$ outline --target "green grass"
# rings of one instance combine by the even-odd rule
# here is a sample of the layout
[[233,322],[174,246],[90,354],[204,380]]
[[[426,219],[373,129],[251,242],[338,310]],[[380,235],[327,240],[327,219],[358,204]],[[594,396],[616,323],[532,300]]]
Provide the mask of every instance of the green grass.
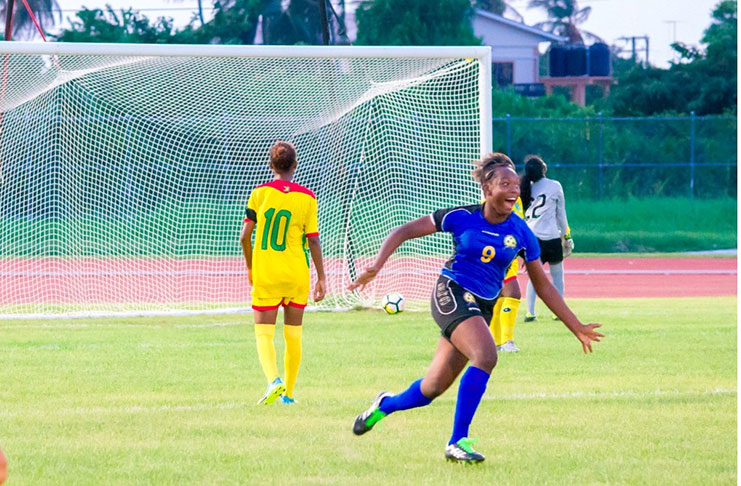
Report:
[[567,212],[576,245],[576,251],[605,253],[622,252],[674,252],[712,250],[733,248],[737,247],[737,200],[730,198],[718,199],[652,198],[642,199],[592,201],[567,200]]
[[[447,464],[442,457],[452,422],[455,388],[428,407],[387,417],[369,434],[358,439],[350,432],[352,420],[382,388],[398,392],[425,372],[439,335],[428,313],[406,313],[391,317],[375,311],[307,314],[304,336],[304,359],[294,407],[256,407],[266,383],[258,367],[250,315],[36,321],[0,321],[0,368],[5,373],[0,391],[0,441],[11,463],[8,485],[253,484],[305,485],[478,484],[522,485],[545,484],[737,484],[737,335],[735,298],[574,300],[573,307],[585,319],[603,322],[607,337],[591,356],[582,355],[579,344],[559,322],[518,323],[516,335],[522,354],[501,356],[471,430],[488,461],[476,468]],[[277,347],[281,355],[282,338],[278,332]]]

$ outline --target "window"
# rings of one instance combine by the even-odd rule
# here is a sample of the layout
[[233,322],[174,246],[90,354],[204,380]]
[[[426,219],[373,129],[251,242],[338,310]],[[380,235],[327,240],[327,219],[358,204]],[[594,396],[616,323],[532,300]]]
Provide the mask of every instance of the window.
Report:
[[505,87],[509,86],[513,84],[513,62],[492,62],[492,82],[501,87]]

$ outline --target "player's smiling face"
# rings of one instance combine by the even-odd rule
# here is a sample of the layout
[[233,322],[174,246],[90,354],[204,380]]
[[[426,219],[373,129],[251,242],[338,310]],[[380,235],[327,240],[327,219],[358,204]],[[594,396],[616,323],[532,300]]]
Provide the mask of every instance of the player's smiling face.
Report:
[[511,212],[520,194],[520,179],[514,170],[509,167],[499,167],[484,186],[484,190],[487,204],[491,205],[497,213],[504,214]]

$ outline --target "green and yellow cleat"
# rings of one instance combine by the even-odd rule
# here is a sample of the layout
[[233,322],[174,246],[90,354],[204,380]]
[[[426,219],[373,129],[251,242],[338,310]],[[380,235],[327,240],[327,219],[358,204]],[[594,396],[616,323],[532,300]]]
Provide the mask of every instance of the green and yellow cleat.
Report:
[[286,387],[280,378],[278,376],[273,382],[268,385],[266,392],[262,397],[257,403],[259,405],[269,405],[273,403],[286,391]]

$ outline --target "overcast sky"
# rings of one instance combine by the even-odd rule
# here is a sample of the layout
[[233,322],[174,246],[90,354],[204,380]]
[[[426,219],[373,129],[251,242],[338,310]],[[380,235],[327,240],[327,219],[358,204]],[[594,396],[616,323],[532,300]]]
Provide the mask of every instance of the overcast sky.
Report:
[[[693,45],[698,45],[703,31],[710,23],[712,9],[719,0],[579,0],[579,6],[591,6],[592,11],[588,20],[582,25],[583,29],[598,35],[610,44],[621,45],[630,50],[630,43],[619,39],[622,37],[649,36],[649,60],[652,64],[665,67],[672,58],[671,44],[674,40]],[[74,12],[84,6],[89,8],[102,7],[108,2],[116,9],[132,7],[140,10],[151,19],[160,16],[172,17],[178,26],[186,25],[196,10],[196,0],[127,0],[58,0],[66,23],[66,18],[74,16]],[[526,23],[531,25],[545,19],[545,15],[538,10],[526,8],[530,0],[510,0],[509,3],[523,15]],[[208,20],[212,4],[211,0],[204,0]],[[644,44],[642,39],[635,44],[639,51],[643,48]],[[357,4],[361,0],[345,0],[350,4]]]

